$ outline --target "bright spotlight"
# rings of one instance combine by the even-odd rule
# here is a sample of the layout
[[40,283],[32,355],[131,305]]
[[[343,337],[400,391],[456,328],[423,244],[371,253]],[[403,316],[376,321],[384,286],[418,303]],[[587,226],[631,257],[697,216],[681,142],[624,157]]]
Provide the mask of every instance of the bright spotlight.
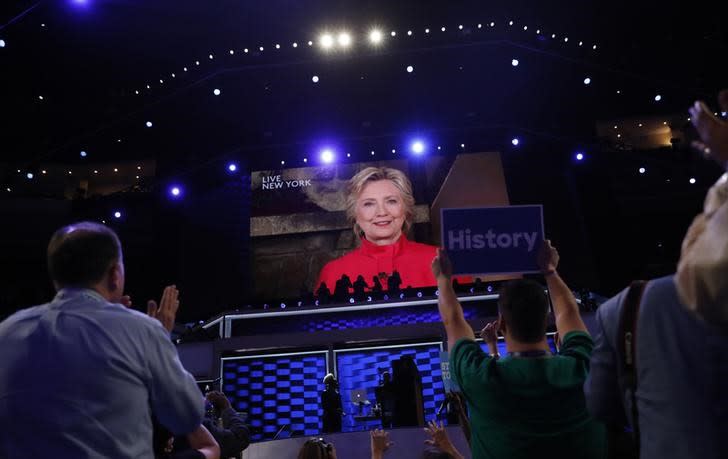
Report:
[[578,161],[582,161],[584,158],[584,154],[582,153],[577,153],[575,156],[576,160]]
[[512,66],[514,66],[514,67],[519,65],[519,63],[518,59],[512,59],[512,63],[511,61]]
[[34,178],[34,174],[30,172],[29,171],[26,175],[27,179],[32,180]]
[[312,82],[314,83],[318,83],[319,81],[319,77],[316,75],[315,74],[312,78]]
[[221,94],[221,90],[216,88],[213,91],[213,93],[215,96],[219,96]]
[[320,36],[319,42],[322,48],[325,49],[330,49],[334,44],[334,39],[332,35],[327,33]]
[[151,128],[153,125],[154,124],[150,121],[147,121],[146,123],[146,127]]
[[661,97],[662,99],[661,94],[660,96],[659,94],[655,96],[654,100],[657,102],[661,101]]
[[696,179],[691,177],[689,180],[690,185],[691,184],[695,184],[696,183]]
[[346,48],[350,46],[352,42],[352,39],[350,34],[346,32],[343,32],[338,35],[337,40],[340,47]]
[[116,219],[120,219],[122,215],[120,211],[115,211],[114,214],[113,214]]
[[321,152],[320,157],[321,161],[326,164],[331,164],[334,160],[335,156],[333,151],[329,148],[325,149]]
[[4,40],[0,39],[0,48],[4,48],[6,46],[6,42]]
[[411,145],[411,151],[415,154],[419,155],[423,154],[425,150],[425,146],[424,142],[420,140],[415,140]]
[[513,146],[518,146],[520,142],[521,141],[517,138],[513,138],[511,142]]
[[229,172],[236,172],[238,167],[236,163],[229,163],[227,167],[227,168]]
[[80,151],[80,156],[85,158],[87,156],[87,152],[85,151]]
[[585,85],[589,85],[591,83],[591,79],[588,77],[584,79],[583,82]]
[[383,35],[381,31],[377,29],[373,29],[369,34],[369,41],[373,44],[380,44],[383,40]]
[[413,66],[410,65],[406,67],[406,71],[409,73],[412,73],[414,69]]
[[174,185],[169,188],[169,195],[174,199],[181,197],[183,193],[182,187],[178,185]]
[[638,171],[640,174],[644,174],[646,171],[647,170],[643,167],[640,167],[638,170]]

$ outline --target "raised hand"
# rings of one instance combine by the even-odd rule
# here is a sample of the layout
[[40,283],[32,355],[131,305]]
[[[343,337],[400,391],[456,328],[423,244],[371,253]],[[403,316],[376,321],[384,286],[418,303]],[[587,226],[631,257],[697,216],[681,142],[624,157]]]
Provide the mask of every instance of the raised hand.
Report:
[[151,317],[155,318],[170,332],[173,330],[177,311],[179,306],[179,302],[178,298],[179,292],[174,284],[166,287],[163,292],[159,305],[153,300],[149,300],[147,303],[147,314]]
[[497,342],[497,333],[499,325],[498,321],[494,321],[485,325],[485,326],[480,332],[480,337],[488,344],[493,344]]
[[[696,101],[693,106],[689,108],[692,123],[696,129],[701,140],[693,142],[693,146],[700,150],[707,156],[714,159],[724,165],[728,162],[728,122],[717,118],[702,101]],[[728,111],[728,90],[724,90],[719,93],[719,104],[722,111]]]
[[450,279],[452,275],[452,265],[444,249],[438,248],[437,254],[433,260],[431,266],[433,274],[436,279],[443,277],[443,278]]
[[120,298],[119,303],[122,305],[128,308],[132,308],[133,307],[131,297],[128,295],[124,295]]
[[546,239],[540,248],[537,258],[537,263],[540,269],[543,274],[550,274],[556,271],[560,257],[557,249],[552,246],[550,240]]
[[441,421],[438,425],[438,422],[430,420],[424,430],[431,438],[425,440],[426,444],[433,446],[441,450],[452,454],[454,448]]
[[394,442],[389,441],[388,432],[378,429],[374,429],[376,430],[370,431],[372,458],[381,458],[384,452],[394,445]]
[[226,409],[232,407],[228,399],[222,392],[218,391],[211,391],[206,394],[206,398],[213,406],[218,413],[219,413]]

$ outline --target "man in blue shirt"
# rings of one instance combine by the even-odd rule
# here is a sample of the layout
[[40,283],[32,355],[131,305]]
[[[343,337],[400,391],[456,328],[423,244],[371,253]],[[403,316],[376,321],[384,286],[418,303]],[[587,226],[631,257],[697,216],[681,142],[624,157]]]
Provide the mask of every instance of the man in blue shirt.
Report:
[[[636,367],[637,375],[636,396],[640,437],[640,458],[675,458],[698,457],[703,459],[728,457],[728,444],[725,437],[728,430],[728,336],[718,328],[705,323],[687,310],[679,301],[673,275],[650,281],[645,287],[639,307],[636,330]],[[619,324],[626,297],[626,290],[599,306],[596,319],[595,347],[591,358],[590,373],[584,387],[588,407],[593,416],[607,422],[617,422],[627,416],[631,425],[631,397],[626,387],[622,385],[622,358],[619,343]]]
[[[79,457],[152,458],[152,413],[171,431],[178,434],[187,434],[199,428],[204,414],[204,402],[192,376],[183,368],[167,331],[158,320],[121,305],[125,278],[121,246],[117,236],[111,229],[99,224],[84,222],[63,227],[53,235],[48,247],[48,269],[58,293],[50,303],[19,311],[0,324],[0,423],[3,427],[0,437],[0,458],[43,457]],[[176,289],[167,288],[160,308],[176,301]]]

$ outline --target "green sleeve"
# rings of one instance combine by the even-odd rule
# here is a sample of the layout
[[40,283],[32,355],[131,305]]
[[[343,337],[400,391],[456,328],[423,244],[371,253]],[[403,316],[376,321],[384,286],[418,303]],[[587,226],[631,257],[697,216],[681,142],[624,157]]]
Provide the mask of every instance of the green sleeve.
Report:
[[482,389],[482,382],[487,380],[490,365],[487,365],[494,360],[482,350],[477,342],[464,338],[457,341],[450,353],[450,362],[451,376],[463,392],[467,394],[469,388],[472,387],[472,382],[476,380],[481,382],[480,388]]
[[588,333],[581,331],[572,331],[565,335],[562,340],[562,345],[560,349],[560,355],[572,357],[578,360],[586,362],[588,366],[594,346],[594,343],[591,337]]

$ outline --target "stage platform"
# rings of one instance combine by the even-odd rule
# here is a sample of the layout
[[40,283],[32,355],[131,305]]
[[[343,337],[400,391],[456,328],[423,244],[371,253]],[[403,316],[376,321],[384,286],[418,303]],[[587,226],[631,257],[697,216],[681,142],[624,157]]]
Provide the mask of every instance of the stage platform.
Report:
[[[411,427],[393,429],[389,431],[389,439],[395,443],[384,456],[399,459],[420,459],[425,446],[424,441],[428,436],[421,427]],[[301,446],[312,436],[307,437],[299,437],[253,443],[242,454],[243,459],[295,458]],[[370,435],[368,431],[358,431],[345,433],[330,434],[321,436],[327,441],[334,444],[338,458],[347,459],[370,459]],[[452,442],[465,458],[471,458],[470,450],[460,426],[449,426],[445,427]]]

